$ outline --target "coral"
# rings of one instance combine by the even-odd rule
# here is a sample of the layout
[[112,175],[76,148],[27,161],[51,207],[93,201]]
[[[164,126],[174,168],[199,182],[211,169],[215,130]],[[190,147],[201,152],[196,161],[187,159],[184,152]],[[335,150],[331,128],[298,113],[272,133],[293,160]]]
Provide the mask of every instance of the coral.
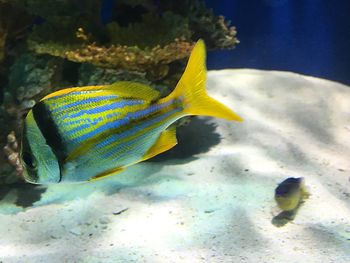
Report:
[[239,42],[236,36],[237,32],[235,27],[230,27],[230,21],[225,20],[224,16],[220,16],[216,17],[208,16],[210,17],[203,17],[196,21],[197,30],[195,31],[198,36],[205,35],[204,39],[209,49],[222,48],[234,48]]
[[[121,26],[116,22],[112,22],[107,25],[105,29],[105,37],[109,41],[105,44],[101,44],[96,36],[86,27],[79,27],[75,25],[67,23],[60,23],[61,29],[56,30],[55,25],[50,23],[34,27],[33,32],[28,40],[28,47],[38,54],[47,54],[64,58],[78,63],[87,62],[99,67],[118,69],[147,73],[151,80],[155,80],[160,79],[166,76],[168,72],[168,64],[176,60],[182,59],[188,56],[193,45],[193,41],[189,41],[190,32],[187,21],[180,16],[166,11],[163,15],[159,16],[152,14],[146,14],[142,16],[142,22],[130,24],[125,27]],[[66,36],[60,39],[61,34]],[[75,30],[74,35],[71,30]],[[43,41],[44,36],[47,41]],[[68,27],[68,30],[62,28]]]
[[[195,41],[199,38],[204,38],[209,48],[232,48],[239,42],[236,38],[236,32],[234,27],[229,27],[229,23],[221,16],[216,16],[200,1],[180,1],[167,1],[167,3],[157,3],[153,1],[119,1],[114,12],[114,20],[104,26],[97,22],[84,23],[79,20],[64,16],[59,12],[46,23],[34,27],[33,31],[28,40],[28,45],[30,49],[39,54],[47,54],[63,58],[80,63],[90,63],[96,66],[101,67],[146,73],[146,78],[153,81],[165,78],[168,74],[169,64],[187,57]],[[118,13],[119,8],[128,12],[135,12],[135,16],[127,16],[134,17],[135,21],[128,21],[123,15]],[[78,12],[72,13],[78,17],[82,14]],[[86,14],[91,16],[91,12],[87,9]],[[98,28],[100,33],[96,34]],[[73,10],[77,10],[76,6]]]
[[74,49],[69,49],[69,47],[57,46],[46,43],[45,44],[31,43],[31,46],[37,54],[48,54],[65,58],[71,61],[82,63],[87,62],[99,67],[119,69],[140,72],[145,72],[149,74],[150,78],[154,80],[163,78],[168,72],[168,64],[176,60],[182,59],[188,56],[192,48],[194,43],[189,43],[180,39],[175,39],[175,41],[163,47],[158,45],[152,48],[141,49],[136,46],[111,45],[107,47],[95,45],[95,43],[81,46],[82,47]]
[[79,80],[77,85],[80,86],[101,85],[113,83],[119,81],[125,81],[123,80],[141,82],[147,84],[151,84],[151,82],[145,79],[145,74],[143,73],[120,70],[104,68],[101,68],[87,63],[83,63],[79,68],[78,73],[78,78]]
[[87,0],[83,1],[65,0],[52,0],[48,1],[36,0],[2,0],[3,2],[7,2],[12,4],[17,7],[26,10],[30,14],[34,15],[39,16],[49,21],[54,21],[59,18],[70,17],[90,18],[95,17],[97,21],[100,19],[99,14],[101,0]]
[[8,133],[7,140],[7,144],[5,145],[3,149],[6,156],[10,164],[15,168],[16,174],[20,179],[23,179],[23,167],[20,161],[19,150],[19,144],[18,142],[14,131],[11,131],[9,135]]
[[66,0],[54,0],[50,1],[34,0],[11,0],[12,5],[26,11],[26,13],[36,18],[35,23],[31,25],[31,30],[28,39],[41,43],[45,42],[72,45],[76,44],[79,45],[82,43],[76,36],[76,32],[79,27],[84,28],[93,34],[98,38],[103,29],[100,22],[100,9],[101,1],[97,0],[76,1]]
[[160,1],[160,9],[173,12],[188,19],[189,27],[192,33],[191,38],[195,40],[200,38],[204,39],[206,44],[209,49],[226,48],[234,48],[239,42],[236,37],[236,31],[235,27],[230,27],[230,21],[226,21],[223,16],[216,16],[213,11],[207,8],[204,1],[196,0],[189,0],[177,1],[174,0],[170,1]]
[[44,57],[38,57],[31,54],[24,54],[18,58],[12,66],[4,98],[4,102],[7,113],[15,119],[21,120],[27,111],[42,97],[54,89],[54,84],[53,84],[58,66],[57,60],[53,61]]
[[19,152],[20,151],[19,144],[14,131],[11,131],[7,136],[6,140],[6,144],[3,148],[4,156],[6,158],[0,158],[0,184],[9,184],[21,181],[23,181],[23,167],[20,161]]
[[101,68],[88,64],[83,64],[79,67],[78,74],[78,78],[79,80],[77,86],[101,85],[113,83],[119,81],[136,81],[150,86],[158,90],[161,94],[162,97],[168,95],[175,86],[181,76],[177,74],[171,74],[167,76],[166,80],[159,81],[155,82],[150,81],[145,77],[145,73],[135,72],[120,70],[113,69]]
[[126,46],[137,46],[140,48],[159,46],[165,46],[172,42],[176,39],[181,37],[184,41],[189,39],[191,33],[188,24],[188,20],[179,15],[174,14],[170,12],[165,12],[161,15],[156,15],[149,13],[141,16],[142,22],[129,24],[128,26],[121,26],[116,22],[112,22],[107,25],[107,33],[111,43]]

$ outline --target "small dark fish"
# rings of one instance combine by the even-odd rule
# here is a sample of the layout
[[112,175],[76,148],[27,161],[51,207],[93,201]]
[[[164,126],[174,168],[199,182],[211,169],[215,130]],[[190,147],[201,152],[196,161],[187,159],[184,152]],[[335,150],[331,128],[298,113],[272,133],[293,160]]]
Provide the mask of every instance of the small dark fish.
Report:
[[292,211],[296,209],[302,202],[305,199],[309,196],[309,194],[305,187],[304,180],[304,178],[296,178],[290,177],[285,180],[279,184],[275,190],[275,199],[278,206],[282,211]]

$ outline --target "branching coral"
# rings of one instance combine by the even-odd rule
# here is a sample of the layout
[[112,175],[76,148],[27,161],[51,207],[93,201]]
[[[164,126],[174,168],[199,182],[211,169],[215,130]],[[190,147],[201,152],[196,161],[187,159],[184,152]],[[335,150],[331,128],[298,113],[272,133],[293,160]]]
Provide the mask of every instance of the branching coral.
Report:
[[[131,1],[129,5],[133,7],[135,12],[137,6],[141,6],[143,11],[137,15],[136,21],[126,23],[125,19],[116,14],[115,19],[104,27],[99,23],[77,23],[75,19],[64,17],[60,20],[59,27],[57,23],[58,19],[49,18],[48,23],[35,27],[28,41],[29,47],[38,54],[47,54],[64,58],[79,63],[87,62],[99,67],[119,69],[146,73],[150,80],[160,80],[168,75],[168,64],[188,56],[195,41],[199,38],[204,38],[209,48],[233,48],[237,43],[235,27],[229,27],[229,25],[222,16],[216,17],[205,6],[201,1],[186,1],[179,3],[175,1],[167,1],[167,3],[157,3],[153,1],[140,1]],[[118,8],[124,9],[128,5],[128,1],[120,1]],[[101,33],[96,33],[97,27]],[[86,12],[91,15],[91,11]],[[81,15],[78,11],[77,16]]]
[[131,80],[144,83],[150,85],[152,82],[145,80],[145,73],[127,71],[107,68],[102,68],[85,63],[83,63],[78,70],[78,78],[79,80],[77,86],[103,85],[113,83],[119,81],[129,81]]
[[0,158],[0,184],[7,184],[14,183],[19,181],[23,181],[23,167],[20,161],[20,157],[19,152],[20,151],[19,144],[14,131],[8,134],[6,140],[6,144],[3,148],[4,158]]
[[172,42],[177,38],[181,38],[188,41],[191,35],[191,32],[188,25],[188,19],[170,12],[165,12],[161,15],[157,15],[148,13],[141,16],[141,22],[128,24],[127,26],[121,26],[116,22],[112,22],[107,25],[107,33],[111,44],[130,46],[137,46],[140,48],[159,46],[165,46]]
[[204,1],[198,0],[188,0],[178,1],[173,0],[169,1],[162,1],[159,8],[166,11],[170,11],[181,16],[188,18],[189,27],[192,33],[191,38],[195,40],[200,38],[204,39],[206,44],[209,49],[226,48],[234,48],[239,42],[236,37],[236,31],[235,27],[230,26],[230,21],[226,21],[223,16],[216,16],[211,9],[206,8]]
[[236,36],[237,32],[235,27],[230,26],[230,21],[225,20],[224,16],[220,16],[216,17],[209,17],[212,19],[209,19],[206,17],[199,18],[199,21],[195,22],[197,23],[198,30],[195,31],[198,36],[202,35],[206,36],[204,38],[209,49],[222,48],[234,48],[239,42]]
[[14,131],[12,131],[7,137],[7,143],[4,147],[3,149],[6,156],[9,162],[15,169],[16,173],[18,177],[23,178],[23,167],[20,161],[19,150],[19,144],[18,142]]
[[87,62],[99,67],[120,69],[139,72],[146,72],[150,75],[151,79],[159,79],[167,75],[168,71],[167,65],[172,62],[186,57],[188,56],[193,46],[193,44],[180,39],[175,39],[175,41],[163,47],[158,45],[154,47],[142,49],[136,46],[111,45],[107,47],[95,45],[95,43],[81,46],[81,47],[74,49],[69,49],[48,44],[42,44],[32,43],[31,45],[37,54],[48,54],[65,58],[71,61],[82,63],[83,62]]

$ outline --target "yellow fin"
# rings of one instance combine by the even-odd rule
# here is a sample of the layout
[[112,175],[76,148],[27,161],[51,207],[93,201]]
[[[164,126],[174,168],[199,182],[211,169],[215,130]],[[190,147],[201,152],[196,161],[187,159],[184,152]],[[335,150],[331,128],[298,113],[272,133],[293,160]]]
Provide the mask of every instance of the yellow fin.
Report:
[[136,99],[140,99],[148,101],[154,101],[160,97],[160,93],[156,90],[149,86],[141,83],[128,81],[120,81],[110,85],[100,86],[93,86],[77,87],[62,89],[45,96],[42,100],[48,99],[54,97],[68,94],[73,92],[82,91],[92,91],[97,90],[104,91],[108,91],[121,97],[126,98]]
[[176,127],[172,127],[162,132],[157,140],[154,144],[146,153],[142,159],[142,161],[149,159],[157,155],[170,149],[176,145],[177,144],[176,133]]
[[167,97],[161,100],[177,98],[182,98],[184,102],[184,113],[187,115],[200,115],[217,117],[229,120],[242,121],[242,118],[235,113],[230,109],[218,101],[212,98],[207,94],[205,89],[206,81],[206,67],[205,63],[206,55],[204,40],[199,40],[196,44],[192,51],[187,65],[185,71],[173,92]]
[[99,180],[103,178],[110,177],[108,176],[114,175],[125,170],[127,168],[125,167],[119,167],[115,168],[111,170],[109,170],[105,172],[95,176],[88,180],[90,181],[94,181]]
[[110,89],[117,94],[122,97],[129,98],[127,97],[141,99],[148,101],[152,101],[157,99],[160,97],[160,93],[156,90],[145,84],[140,83],[136,82],[126,81],[120,81],[104,87],[104,89]]
[[60,96],[71,93],[73,92],[87,90],[85,91],[94,90],[102,90],[104,86],[88,86],[84,87],[75,87],[62,89],[55,92],[49,94],[42,98],[41,100],[43,100],[51,98],[58,96]]

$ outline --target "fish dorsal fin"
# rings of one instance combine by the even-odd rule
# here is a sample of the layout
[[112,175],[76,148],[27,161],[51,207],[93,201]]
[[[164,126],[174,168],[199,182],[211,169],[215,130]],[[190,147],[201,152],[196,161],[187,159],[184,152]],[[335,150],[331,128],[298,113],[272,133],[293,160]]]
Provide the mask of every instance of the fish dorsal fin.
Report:
[[148,101],[153,101],[159,98],[160,97],[160,93],[156,90],[145,84],[140,83],[136,82],[126,81],[120,81],[103,87],[103,89],[113,90],[113,92],[114,92],[121,97],[127,98],[131,98],[140,99]]
[[141,161],[143,161],[151,158],[174,147],[177,143],[176,132],[176,126],[169,128],[161,133],[159,137],[152,147],[149,149],[143,157]]
[[147,101],[154,101],[160,97],[160,92],[145,84],[137,82],[127,81],[120,81],[114,83],[110,85],[100,86],[93,86],[77,87],[62,89],[45,96],[42,100],[65,95],[75,92],[84,91],[107,91],[115,94],[123,98],[137,99],[141,99]]
[[102,90],[104,86],[88,86],[84,87],[75,87],[62,89],[49,94],[42,98],[41,101],[44,100],[52,98],[59,96],[63,96],[74,92],[85,91]]

